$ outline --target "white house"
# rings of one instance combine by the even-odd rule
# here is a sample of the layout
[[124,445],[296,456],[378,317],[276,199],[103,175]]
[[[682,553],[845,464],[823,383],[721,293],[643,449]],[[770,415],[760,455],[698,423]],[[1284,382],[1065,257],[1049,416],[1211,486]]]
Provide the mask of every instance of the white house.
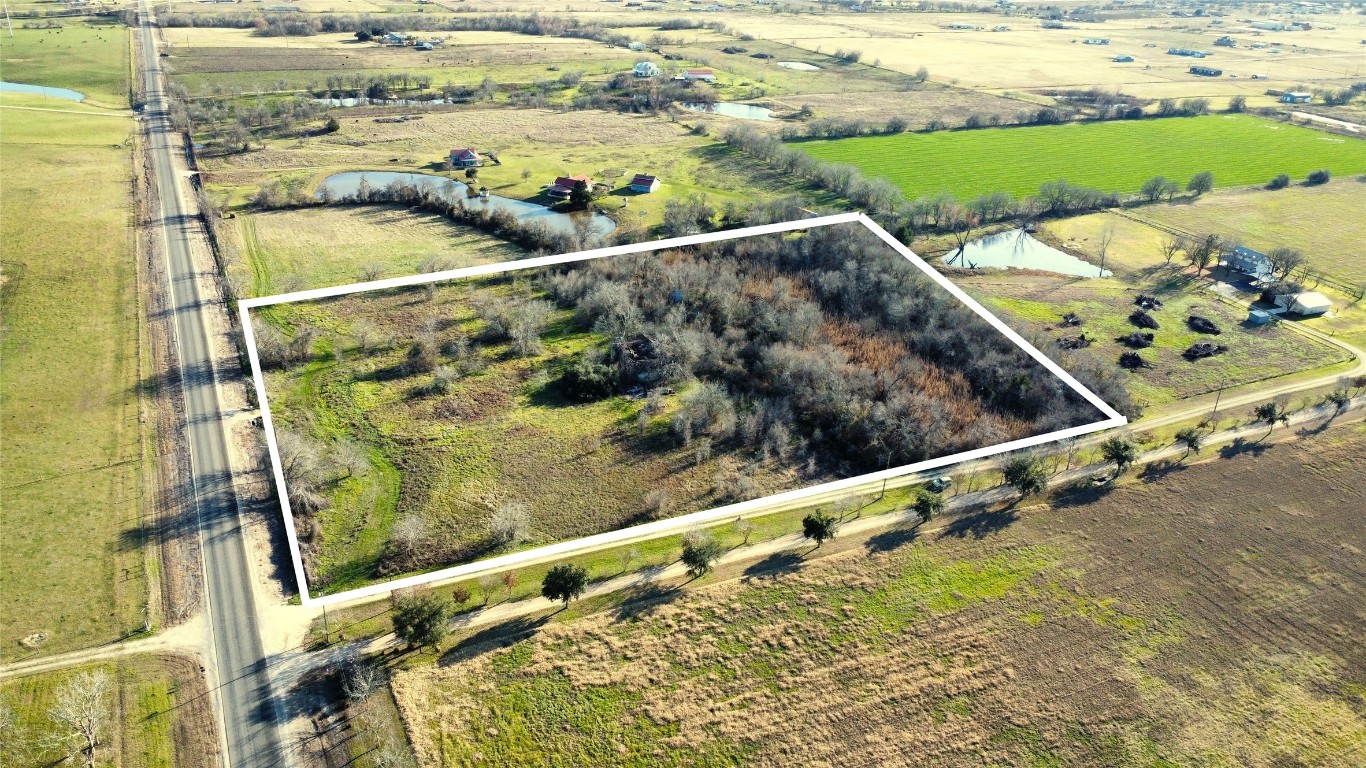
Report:
[[635,64],[633,71],[634,76],[641,78],[654,77],[660,75],[660,68],[654,62],[648,61],[642,61]]
[[1331,301],[1321,293],[1311,291],[1294,294],[1287,294],[1276,297],[1276,304],[1287,311],[1304,316],[1316,316],[1324,314],[1331,309],[1332,305]]
[[709,68],[696,68],[694,69],[685,69],[682,76],[684,80],[693,81],[715,82],[716,78],[713,70]]

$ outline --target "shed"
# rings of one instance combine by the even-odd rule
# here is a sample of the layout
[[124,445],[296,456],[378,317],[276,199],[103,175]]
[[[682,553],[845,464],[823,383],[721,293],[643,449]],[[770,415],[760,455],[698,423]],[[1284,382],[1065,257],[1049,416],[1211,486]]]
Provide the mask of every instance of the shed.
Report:
[[658,190],[660,186],[660,181],[658,177],[652,175],[642,174],[635,174],[630,183],[629,187],[632,191],[644,193],[650,193]]
[[695,81],[714,82],[716,78],[714,71],[709,68],[697,68],[693,69],[685,69],[683,73],[683,79],[690,81]]
[[1082,43],[1089,45],[1108,45],[1111,41],[1107,38],[1085,38]]
[[1279,100],[1283,103],[1310,103],[1312,100],[1312,96],[1310,93],[1298,92],[1285,92]]
[[1310,291],[1293,294],[1287,294],[1276,297],[1276,303],[1288,312],[1292,312],[1304,316],[1316,316],[1324,314],[1331,309],[1332,305],[1331,301],[1321,293]]
[[660,68],[654,62],[648,61],[642,61],[635,64],[633,71],[634,76],[640,78],[654,77],[660,75]]
[[1220,77],[1223,73],[1221,69],[1203,66],[1192,66],[1188,69],[1190,73],[1202,76],[1211,77]]
[[473,150],[468,148],[450,149],[450,163],[453,168],[465,168],[476,167],[480,165],[481,160],[478,154]]
[[1272,314],[1264,310],[1258,310],[1254,309],[1249,311],[1247,322],[1253,325],[1264,325],[1270,323],[1273,318]]
[[1112,60],[1113,62],[1124,63],[1132,62],[1135,60],[1132,56],[1125,54],[1115,56]]

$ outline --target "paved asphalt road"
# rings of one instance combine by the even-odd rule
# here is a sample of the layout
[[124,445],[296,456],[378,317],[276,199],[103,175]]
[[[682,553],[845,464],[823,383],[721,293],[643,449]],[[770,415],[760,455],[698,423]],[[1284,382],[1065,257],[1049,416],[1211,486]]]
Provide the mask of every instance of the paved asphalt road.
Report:
[[217,394],[216,377],[212,366],[204,296],[200,296],[189,244],[199,226],[185,203],[180,181],[176,177],[175,153],[183,151],[181,138],[171,127],[153,26],[148,20],[148,5],[142,0],[139,34],[146,90],[145,141],[153,165],[165,243],[176,339],[183,382],[187,426],[193,471],[191,491],[195,494],[203,559],[208,615],[212,630],[212,653],[216,671],[219,709],[226,739],[228,765],[238,768],[280,765],[284,762],[262,644],[229,459],[227,426]]

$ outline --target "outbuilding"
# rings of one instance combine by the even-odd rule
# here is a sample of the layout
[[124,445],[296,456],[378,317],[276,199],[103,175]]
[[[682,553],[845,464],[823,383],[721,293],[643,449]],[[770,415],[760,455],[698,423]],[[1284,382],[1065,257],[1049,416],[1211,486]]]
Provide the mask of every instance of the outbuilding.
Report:
[[651,193],[658,190],[661,183],[658,177],[652,175],[642,174],[635,174],[630,183],[629,188],[633,191],[641,193]]
[[685,69],[682,76],[684,80],[693,81],[714,82],[716,78],[714,71],[709,68],[695,68],[693,69]]
[[1221,69],[1197,65],[1189,67],[1189,72],[1200,76],[1213,77],[1220,77],[1223,73]]
[[1312,96],[1310,93],[1298,92],[1285,92],[1279,100],[1283,103],[1310,103],[1312,100]]
[[1295,294],[1287,294],[1276,297],[1276,303],[1286,311],[1305,316],[1316,316],[1326,314],[1332,307],[1331,300],[1319,292],[1308,291]]

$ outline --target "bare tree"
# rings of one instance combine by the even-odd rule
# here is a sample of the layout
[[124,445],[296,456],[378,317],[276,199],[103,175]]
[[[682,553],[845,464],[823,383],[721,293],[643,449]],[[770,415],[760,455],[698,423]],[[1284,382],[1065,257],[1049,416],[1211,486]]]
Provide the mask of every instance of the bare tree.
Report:
[[1098,243],[1098,254],[1100,261],[1100,269],[1103,271],[1105,267],[1105,263],[1108,251],[1113,241],[1115,234],[1115,227],[1113,222],[1107,222],[1102,231]]
[[73,747],[79,749],[87,768],[95,768],[95,750],[101,743],[111,722],[110,710],[111,706],[112,680],[107,670],[98,669],[76,674],[58,689],[55,703],[49,711],[49,716],[59,730],[56,736],[57,744],[67,748]]
[[385,684],[385,676],[384,669],[379,665],[363,661],[355,661],[347,665],[343,673],[343,690],[348,699],[352,702],[364,702]]
[[1160,254],[1163,256],[1166,266],[1170,266],[1175,257],[1182,252],[1184,244],[1182,240],[1178,238],[1169,236],[1162,239],[1159,245]]
[[495,510],[490,521],[490,535],[501,544],[514,544],[525,540],[529,536],[531,520],[529,507],[524,503],[512,501],[507,501],[499,504]]

